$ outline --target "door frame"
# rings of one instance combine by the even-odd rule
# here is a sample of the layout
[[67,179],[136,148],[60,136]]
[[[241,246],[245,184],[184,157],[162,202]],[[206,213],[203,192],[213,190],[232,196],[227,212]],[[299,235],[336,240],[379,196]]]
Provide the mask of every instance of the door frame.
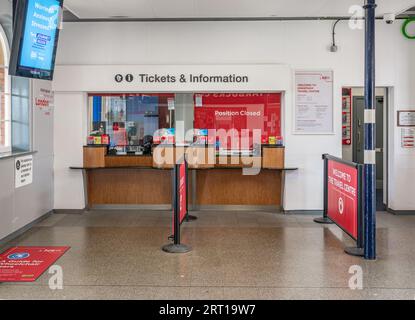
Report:
[[[384,147],[383,158],[384,162],[383,167],[383,201],[386,206],[387,210],[389,210],[389,198],[390,200],[389,186],[390,176],[389,178],[390,168],[390,147],[392,142],[391,139],[394,138],[389,135],[389,132],[393,132],[393,125],[389,119],[393,119],[393,108],[390,107],[393,106],[393,98],[394,88],[386,86],[377,86],[376,89],[379,90],[383,90],[384,101],[383,110],[384,114],[383,133]],[[352,122],[353,120],[353,90],[360,89],[364,89],[363,87],[355,86],[343,86],[342,88],[352,88]],[[376,98],[381,95],[377,94],[375,96]],[[354,157],[354,150],[351,151]],[[354,131],[352,135],[354,135]]]

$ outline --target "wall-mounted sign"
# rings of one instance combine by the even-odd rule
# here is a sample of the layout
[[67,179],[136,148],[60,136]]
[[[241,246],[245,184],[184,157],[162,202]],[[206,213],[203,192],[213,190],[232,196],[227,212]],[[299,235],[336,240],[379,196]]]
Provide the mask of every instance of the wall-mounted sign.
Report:
[[292,72],[288,65],[274,64],[235,65],[230,65],[65,65],[57,66],[53,83],[53,91],[58,92],[148,92],[225,92],[273,92],[290,90],[292,83]]
[[402,128],[401,131],[401,147],[404,148],[415,148],[415,128]]
[[19,157],[15,159],[15,188],[19,188],[30,184],[33,182],[33,157],[34,156],[30,155],[29,156]]
[[398,111],[397,114],[397,125],[400,127],[415,127],[415,110],[409,110],[407,111]]
[[34,107],[42,113],[47,116],[51,115],[52,110],[54,103],[54,96],[51,83],[49,82],[37,80],[33,84],[33,99]]
[[294,133],[299,134],[332,134],[334,131],[333,116],[333,71],[295,71],[295,100]]
[[116,74],[114,78],[117,83],[122,83],[123,81],[130,82],[137,81],[141,83],[208,83],[248,83],[250,78],[246,75],[230,74],[194,74],[190,73],[172,74],[167,73],[163,74],[155,74],[141,73],[136,75],[136,76],[130,73],[125,75],[120,74]]
[[342,94],[342,141],[343,145],[351,145],[352,143],[352,102],[351,104],[352,96],[352,89],[348,88],[344,88]]

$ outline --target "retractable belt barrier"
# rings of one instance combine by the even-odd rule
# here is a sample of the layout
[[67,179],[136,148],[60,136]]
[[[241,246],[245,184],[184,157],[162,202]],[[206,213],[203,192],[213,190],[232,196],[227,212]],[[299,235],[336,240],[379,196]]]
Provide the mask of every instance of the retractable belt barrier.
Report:
[[324,165],[324,206],[323,217],[314,219],[315,222],[323,224],[335,224],[356,241],[356,247],[345,249],[345,253],[356,256],[364,256],[364,230],[363,207],[363,165],[347,161],[325,154],[323,155]]
[[186,159],[184,158],[174,166],[173,173],[173,212],[172,227],[173,235],[169,238],[173,238],[173,243],[163,246],[162,250],[169,253],[185,253],[191,251],[191,247],[181,243],[181,226],[184,221],[189,221],[194,220],[197,218],[188,214],[188,165]]

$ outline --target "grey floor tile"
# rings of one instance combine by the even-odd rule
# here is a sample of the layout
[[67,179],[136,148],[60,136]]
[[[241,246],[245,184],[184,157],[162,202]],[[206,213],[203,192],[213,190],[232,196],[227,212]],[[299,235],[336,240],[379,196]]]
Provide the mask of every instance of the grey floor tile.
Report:
[[[55,263],[64,269],[64,290],[50,291],[48,284],[51,275],[46,272],[36,282],[28,284],[0,284],[0,299],[229,299],[415,299],[415,276],[413,272],[415,261],[415,217],[395,216],[385,213],[378,213],[378,260],[370,262],[344,254],[344,247],[354,245],[353,241],[335,225],[325,226],[313,223],[314,216],[302,215],[285,215],[268,212],[195,212],[199,219],[194,222],[184,224],[182,230],[182,242],[191,246],[193,251],[184,255],[171,255],[162,251],[160,247],[170,242],[167,238],[171,233],[171,211],[107,210],[94,210],[81,214],[62,214],[50,216],[22,235],[1,247],[2,251],[11,246],[20,245],[71,246],[70,250]],[[349,268],[356,265],[362,267],[364,290],[349,290],[348,285],[350,277]]]

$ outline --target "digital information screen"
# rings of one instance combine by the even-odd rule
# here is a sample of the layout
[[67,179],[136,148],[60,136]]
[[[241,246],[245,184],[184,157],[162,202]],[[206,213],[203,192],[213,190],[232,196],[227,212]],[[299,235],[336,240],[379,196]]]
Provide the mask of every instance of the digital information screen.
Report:
[[15,71],[11,66],[11,74],[19,76],[47,79],[51,79],[53,74],[55,56],[56,52],[57,39],[59,34],[59,22],[62,4],[63,0],[28,0],[20,2],[15,18],[17,26],[14,36],[17,38],[13,43],[13,54],[18,56],[15,67]]

